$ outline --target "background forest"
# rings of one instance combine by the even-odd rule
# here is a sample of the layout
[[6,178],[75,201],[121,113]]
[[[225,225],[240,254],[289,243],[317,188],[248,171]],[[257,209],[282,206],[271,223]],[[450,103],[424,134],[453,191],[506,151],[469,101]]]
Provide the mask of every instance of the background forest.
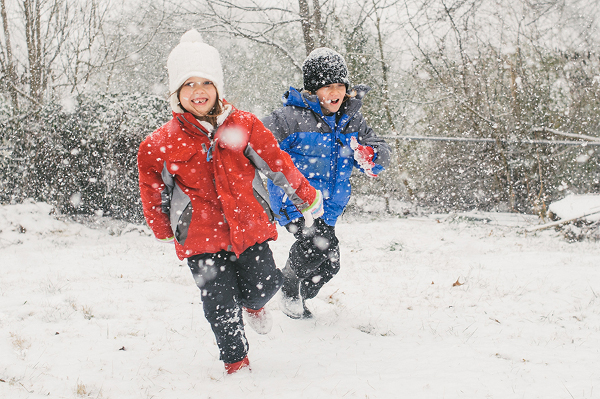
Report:
[[600,21],[600,2],[593,0],[207,0],[172,1],[98,0],[0,0],[0,204],[19,203],[28,198],[53,204],[63,213],[106,215],[137,223],[143,221],[137,183],[136,152],[143,137],[168,120],[166,57],[183,33],[193,26],[203,33],[204,40],[219,49],[225,71],[225,97],[236,106],[262,117],[280,105],[280,97],[289,86],[302,87],[301,63],[310,50],[324,45],[339,51],[347,59],[352,83],[368,84],[372,89],[365,99],[364,113],[371,126],[394,147],[393,165],[377,180],[357,174],[352,178],[356,193],[385,199],[388,212],[399,212],[390,205],[393,200],[409,204],[402,213],[418,209],[506,211],[546,215],[546,205],[571,193],[600,193]]

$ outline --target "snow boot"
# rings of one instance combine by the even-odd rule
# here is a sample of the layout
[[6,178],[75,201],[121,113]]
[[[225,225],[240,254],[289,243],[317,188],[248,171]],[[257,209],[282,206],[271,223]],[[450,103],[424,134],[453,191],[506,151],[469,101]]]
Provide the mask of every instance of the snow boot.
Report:
[[240,361],[233,363],[224,363],[225,369],[227,374],[233,374],[243,369],[247,369],[250,370],[250,366],[248,357],[246,356],[245,358]]
[[292,319],[300,319],[312,317],[312,313],[307,308],[303,299],[300,294],[300,281],[291,267],[290,268],[289,259],[282,271],[284,278],[284,283],[281,290],[281,298],[280,305],[282,312]]
[[260,309],[256,310],[244,307],[243,310],[244,315],[244,319],[253,330],[259,334],[265,335],[271,331],[273,323],[272,316],[264,307]]

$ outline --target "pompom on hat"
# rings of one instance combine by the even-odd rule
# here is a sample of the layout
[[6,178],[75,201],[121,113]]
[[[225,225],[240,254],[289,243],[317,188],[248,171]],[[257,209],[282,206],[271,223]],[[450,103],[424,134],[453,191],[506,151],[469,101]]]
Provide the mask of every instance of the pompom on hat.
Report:
[[320,88],[327,85],[335,83],[344,83],[347,90],[350,84],[348,76],[348,70],[344,59],[339,53],[329,48],[321,47],[313,50],[307,57],[303,63],[302,67],[304,84],[304,89],[310,92],[314,93]]
[[224,81],[222,68],[219,53],[217,49],[204,42],[200,33],[196,29],[191,29],[181,36],[180,42],[171,52],[167,60],[167,66],[169,78],[170,104],[173,111],[179,113],[185,112],[179,104],[179,100],[176,93],[183,84],[191,77],[197,77],[206,79],[212,81],[216,88],[220,98],[224,98]]

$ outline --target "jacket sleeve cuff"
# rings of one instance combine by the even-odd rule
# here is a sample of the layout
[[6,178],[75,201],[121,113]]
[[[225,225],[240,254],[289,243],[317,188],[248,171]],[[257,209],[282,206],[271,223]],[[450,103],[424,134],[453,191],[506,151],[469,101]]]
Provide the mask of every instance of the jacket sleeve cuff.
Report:
[[317,190],[313,187],[307,182],[301,185],[296,191],[296,193],[300,198],[304,200],[304,204],[295,205],[301,212],[315,202],[317,195]]

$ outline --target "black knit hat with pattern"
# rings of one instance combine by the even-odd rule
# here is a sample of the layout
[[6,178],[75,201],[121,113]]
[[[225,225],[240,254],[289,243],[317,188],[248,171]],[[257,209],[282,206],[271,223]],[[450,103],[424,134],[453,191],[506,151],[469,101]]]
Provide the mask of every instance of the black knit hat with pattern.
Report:
[[350,83],[348,77],[348,70],[344,59],[340,54],[333,50],[325,47],[321,47],[314,50],[309,54],[302,65],[304,85],[304,89],[310,92],[314,93],[320,88],[327,85],[335,83],[343,83],[348,88]]

